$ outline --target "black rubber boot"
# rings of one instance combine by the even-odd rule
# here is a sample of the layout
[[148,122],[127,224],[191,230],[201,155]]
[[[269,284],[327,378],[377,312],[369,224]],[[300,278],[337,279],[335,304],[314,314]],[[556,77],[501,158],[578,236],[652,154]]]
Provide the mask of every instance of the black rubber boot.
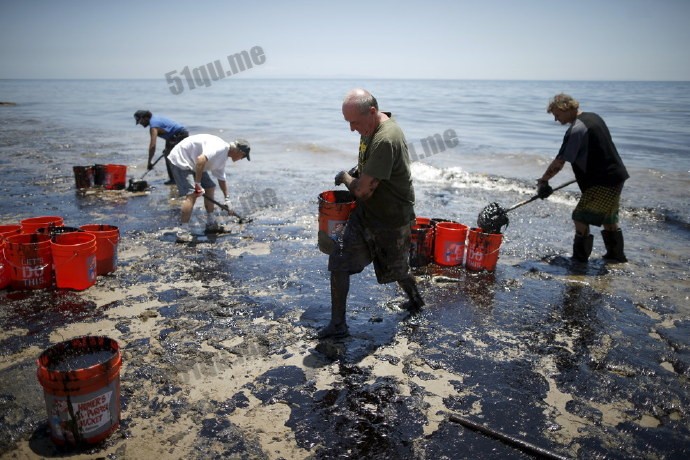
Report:
[[349,290],[350,276],[347,272],[335,271],[331,273],[331,319],[328,325],[318,331],[317,339],[334,338],[339,338],[349,336],[348,328],[346,321],[346,301]]
[[611,262],[627,262],[627,258],[624,253],[624,241],[622,231],[620,230],[614,231],[601,230],[601,234],[607,251],[603,258]]
[[165,161],[167,172],[169,179],[163,184],[167,185],[170,185],[175,184],[172,171],[172,164],[168,159],[167,155],[166,154]]
[[411,276],[409,276],[403,280],[397,281],[399,285],[406,294],[409,300],[401,304],[400,308],[411,312],[415,312],[421,310],[425,303],[419,293],[415,279]]
[[587,262],[592,251],[593,245],[593,235],[590,234],[585,236],[580,235],[576,234],[574,239],[573,246],[573,258],[577,261],[585,263]]

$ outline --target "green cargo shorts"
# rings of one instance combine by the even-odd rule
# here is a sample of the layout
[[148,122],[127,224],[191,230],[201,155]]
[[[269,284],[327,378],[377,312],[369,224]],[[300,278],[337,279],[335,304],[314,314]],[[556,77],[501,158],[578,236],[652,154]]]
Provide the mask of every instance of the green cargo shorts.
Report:
[[411,225],[394,228],[369,228],[363,225],[361,214],[361,209],[357,208],[350,216],[345,228],[342,241],[329,256],[328,271],[343,271],[353,274],[360,273],[367,266],[373,262],[378,283],[384,284],[403,279],[409,275],[409,254]]

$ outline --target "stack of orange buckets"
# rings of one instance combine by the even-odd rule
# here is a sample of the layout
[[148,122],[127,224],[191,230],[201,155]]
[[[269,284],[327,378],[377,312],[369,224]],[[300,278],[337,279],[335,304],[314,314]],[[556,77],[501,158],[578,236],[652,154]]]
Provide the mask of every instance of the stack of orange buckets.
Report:
[[18,224],[0,225],[0,290],[9,287],[15,290],[47,289],[54,285],[59,289],[84,290],[95,284],[97,275],[104,275],[114,271],[117,263],[117,247],[119,240],[119,229],[113,225],[93,224],[85,225],[79,228],[65,226],[61,216],[41,216],[24,219]]
[[484,233],[481,228],[471,228],[466,225],[445,219],[418,217],[411,231],[410,266],[415,267],[424,266],[432,262],[438,265],[446,267],[465,266],[466,270],[494,272],[499,256],[499,251],[502,240],[502,234],[494,234]]

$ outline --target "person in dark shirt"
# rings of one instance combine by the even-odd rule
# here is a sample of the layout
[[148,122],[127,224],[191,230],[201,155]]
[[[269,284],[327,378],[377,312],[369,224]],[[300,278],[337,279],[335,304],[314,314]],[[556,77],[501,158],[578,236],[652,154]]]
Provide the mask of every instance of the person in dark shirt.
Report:
[[603,257],[610,262],[625,262],[623,233],[618,224],[619,218],[620,197],[624,183],[630,177],[613,142],[609,129],[602,118],[594,112],[580,112],[578,101],[566,94],[555,95],[548,105],[547,112],[553,114],[555,120],[564,125],[571,125],[566,132],[559,152],[537,183],[537,193],[541,199],[548,197],[553,191],[547,182],[561,171],[566,161],[570,163],[582,195],[572,215],[576,231],[573,246],[573,258],[580,262],[587,262],[593,247],[593,237],[590,233],[589,225],[603,226],[602,235],[607,252]]

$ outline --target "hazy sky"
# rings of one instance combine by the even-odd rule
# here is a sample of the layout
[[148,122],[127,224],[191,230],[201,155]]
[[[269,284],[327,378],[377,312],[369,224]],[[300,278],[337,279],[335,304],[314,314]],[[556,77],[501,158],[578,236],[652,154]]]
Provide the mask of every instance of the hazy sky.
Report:
[[333,77],[574,80],[690,80],[690,0],[563,0],[333,1],[325,0],[249,1],[63,0],[0,0],[0,78],[164,78],[167,72],[181,72],[219,60],[226,67],[229,55],[260,46],[265,54],[265,62],[237,75],[243,78],[300,77]]

